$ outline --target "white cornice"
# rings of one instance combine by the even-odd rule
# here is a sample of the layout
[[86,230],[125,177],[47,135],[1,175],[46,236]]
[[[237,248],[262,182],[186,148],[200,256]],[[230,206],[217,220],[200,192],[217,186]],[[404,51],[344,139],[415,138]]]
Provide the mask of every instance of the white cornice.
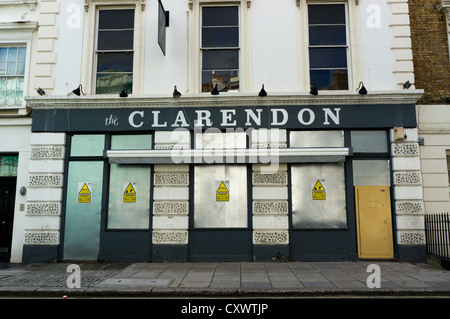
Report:
[[78,97],[73,95],[67,96],[29,96],[25,98],[27,105],[33,109],[80,108],[117,108],[156,107],[205,107],[250,106],[278,106],[297,105],[326,105],[363,104],[367,105],[384,104],[415,104],[421,97],[424,91],[422,90],[396,90],[394,91],[382,91],[370,92],[366,95],[362,95],[355,93],[332,91],[320,91],[318,95],[314,96],[306,93],[288,93],[270,94],[265,97],[260,97],[255,94],[233,93],[223,94],[219,96],[213,96],[205,94],[197,95],[183,95],[180,99],[175,99],[168,95],[141,95],[135,96],[131,95],[125,98],[121,98],[116,95],[92,95]]
[[0,6],[4,6],[23,5],[29,5],[30,9],[34,11],[35,10],[37,1],[35,0],[11,0],[7,1],[4,1],[0,2]]
[[436,4],[436,8],[440,11],[444,12],[446,10],[450,9],[450,1],[441,1]]
[[1,31],[10,30],[28,30],[32,31],[37,30],[38,26],[38,22],[32,21],[16,21],[14,22],[0,22],[0,29]]

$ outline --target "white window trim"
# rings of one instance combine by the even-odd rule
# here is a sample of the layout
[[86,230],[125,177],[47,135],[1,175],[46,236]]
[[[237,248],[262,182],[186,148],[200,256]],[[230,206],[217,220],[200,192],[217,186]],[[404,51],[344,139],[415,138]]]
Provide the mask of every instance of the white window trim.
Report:
[[[251,7],[251,1],[241,0],[232,0],[228,1],[220,0],[189,0],[189,29],[188,50],[189,54],[188,73],[188,89],[191,94],[210,94],[207,92],[202,92],[201,83],[201,6],[239,5],[239,80],[239,93],[250,93],[251,82],[250,47],[251,40],[250,33],[250,26],[251,24],[249,11]],[[223,94],[233,94],[231,93],[220,93]]]
[[30,74],[31,48],[32,39],[33,33],[37,29],[38,25],[37,22],[28,22],[24,23],[0,23],[0,34],[3,36],[0,42],[0,46],[26,46],[26,58],[24,78],[24,83],[22,104],[13,106],[0,106],[0,109],[9,109],[7,110],[16,109],[26,109],[26,103],[25,98],[28,94],[29,82],[31,77]]
[[450,57],[450,1],[442,1],[436,4],[436,6],[439,12],[443,12],[445,15],[446,21],[447,35],[448,41],[447,41],[449,53],[449,59]]
[[[98,28],[97,20],[98,10],[103,9],[133,8],[135,12],[134,43],[133,72],[133,95],[139,94],[143,94],[144,68],[144,57],[145,1],[141,0],[122,0],[119,6],[116,1],[90,0],[85,0],[85,12],[83,42],[82,60],[81,69],[81,83],[85,94],[95,94],[96,84],[96,44]],[[116,93],[118,97],[120,92]]]
[[298,51],[299,79],[299,91],[310,91],[309,60],[309,47],[308,24],[308,9],[307,5],[313,3],[319,4],[338,3],[346,3],[346,11],[348,41],[347,42],[348,49],[347,53],[348,69],[348,90],[352,91],[356,90],[360,81],[364,82],[364,78],[361,42],[362,44],[360,17],[358,1],[348,0],[297,0],[297,29]]
[[33,12],[36,8],[37,0],[11,0],[7,1],[0,1],[0,6],[4,6],[21,5],[29,5],[30,8]]

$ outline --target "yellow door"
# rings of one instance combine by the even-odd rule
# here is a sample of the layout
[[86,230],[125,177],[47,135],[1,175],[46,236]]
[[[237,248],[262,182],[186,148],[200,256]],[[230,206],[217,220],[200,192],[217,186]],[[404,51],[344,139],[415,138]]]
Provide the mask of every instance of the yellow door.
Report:
[[355,186],[357,226],[358,246],[358,254],[359,258],[363,258],[384,259],[393,258],[393,242],[390,197],[389,186]]

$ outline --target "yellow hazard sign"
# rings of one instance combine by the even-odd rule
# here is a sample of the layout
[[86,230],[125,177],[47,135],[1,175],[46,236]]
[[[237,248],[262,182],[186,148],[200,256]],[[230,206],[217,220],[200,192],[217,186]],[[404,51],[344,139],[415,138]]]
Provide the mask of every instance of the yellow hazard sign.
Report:
[[312,190],[312,199],[315,200],[325,200],[326,198],[326,194],[325,189],[322,184],[318,179]]
[[[222,180],[216,192],[216,201],[219,202],[228,202],[229,200],[229,191],[224,182]],[[227,183],[228,184],[229,184],[228,180]]]
[[216,192],[229,192],[223,181],[222,181],[219,187]]
[[127,183],[125,189],[123,193],[123,203],[135,203],[136,201],[136,192],[135,187],[136,185],[133,186],[132,183]]
[[[78,186],[79,191],[78,192],[78,203],[90,203],[91,201],[91,190],[92,186],[91,183],[84,182],[80,182]],[[89,183],[89,187],[88,185]]]

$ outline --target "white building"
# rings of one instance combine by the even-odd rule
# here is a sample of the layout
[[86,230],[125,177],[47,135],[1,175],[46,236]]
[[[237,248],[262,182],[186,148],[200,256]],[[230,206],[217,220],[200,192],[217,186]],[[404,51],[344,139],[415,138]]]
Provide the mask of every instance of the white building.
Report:
[[[423,208],[415,106],[423,91],[403,88],[405,81],[414,82],[407,1],[331,1],[281,0],[226,1],[86,0],[61,1],[37,1],[39,28],[27,106],[33,110],[30,159],[25,212],[16,211],[15,228],[24,235],[13,241],[13,250],[22,252],[21,262],[72,260],[139,261],[262,260],[285,258],[292,260],[320,260],[393,259],[422,261],[425,257],[423,212],[411,214],[408,206]],[[175,86],[182,95],[178,99],[171,96]],[[258,96],[263,84],[268,96]],[[77,88],[83,89],[80,96],[70,93]],[[35,91],[40,87],[46,92],[41,96]],[[217,87],[219,95],[210,94]]]
[[36,9],[35,1],[0,1],[0,261],[21,262],[24,239],[24,225],[26,221],[25,213],[27,201],[26,190],[28,183],[28,174],[30,153],[31,117],[30,110],[26,105],[24,97],[30,94],[32,86],[33,68],[32,51],[36,49],[37,41],[38,16]]

